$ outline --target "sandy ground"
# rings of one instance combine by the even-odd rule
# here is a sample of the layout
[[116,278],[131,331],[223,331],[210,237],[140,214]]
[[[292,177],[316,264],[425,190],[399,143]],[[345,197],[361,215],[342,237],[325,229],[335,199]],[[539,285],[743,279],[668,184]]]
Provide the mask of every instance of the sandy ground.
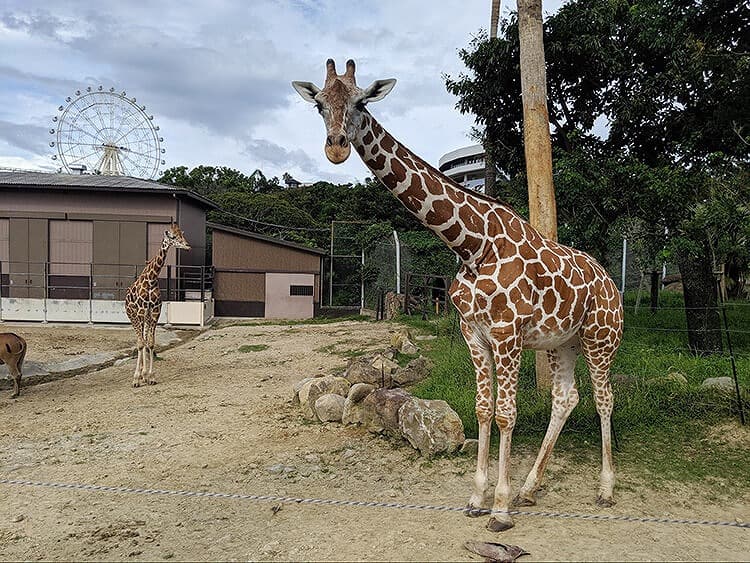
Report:
[[[474,461],[460,457],[425,461],[406,445],[351,428],[305,422],[291,403],[291,387],[299,378],[345,368],[344,350],[382,348],[393,325],[347,322],[316,326],[230,326],[208,331],[164,353],[156,364],[158,385],[131,389],[132,363],[25,388],[19,400],[10,400],[5,390],[0,398],[0,477],[15,479],[219,492],[464,506],[470,493]],[[519,544],[532,554],[520,560],[746,560],[750,551],[750,529],[516,517],[516,528],[499,535],[484,530],[485,518],[469,519],[460,514],[386,509],[284,504],[279,511],[270,503],[223,499],[132,495],[37,488],[0,484],[0,558],[12,560],[479,560],[461,547],[469,539]],[[617,506],[601,510],[594,505],[599,467],[560,456],[551,461],[545,495],[540,500],[538,510],[750,521],[749,499],[724,499],[719,491],[678,486],[665,490],[647,490],[637,474],[618,473]],[[28,330],[31,360],[72,342],[68,329],[38,327]],[[120,336],[87,328],[93,338],[74,343],[81,350],[116,345]],[[514,487],[518,487],[533,460],[532,452],[516,450],[513,462]],[[265,344],[268,349],[244,353],[237,350],[244,344]]]

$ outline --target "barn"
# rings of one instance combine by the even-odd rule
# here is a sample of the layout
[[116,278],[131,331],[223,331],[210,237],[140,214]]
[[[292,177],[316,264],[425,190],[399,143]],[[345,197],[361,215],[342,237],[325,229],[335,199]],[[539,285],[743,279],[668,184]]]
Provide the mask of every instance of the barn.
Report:
[[213,314],[211,287],[211,268],[206,263],[206,212],[217,207],[212,202],[190,191],[132,177],[13,171],[0,171],[0,320],[127,322],[123,307],[125,291],[160,246],[165,228],[173,221],[179,223],[192,247],[190,251],[171,250],[160,276],[164,300],[161,322],[203,325]]
[[324,250],[318,249],[209,222],[208,227],[212,232],[212,260],[214,272],[215,315],[220,316],[231,316],[294,319],[310,318],[317,315],[320,309],[320,284]]

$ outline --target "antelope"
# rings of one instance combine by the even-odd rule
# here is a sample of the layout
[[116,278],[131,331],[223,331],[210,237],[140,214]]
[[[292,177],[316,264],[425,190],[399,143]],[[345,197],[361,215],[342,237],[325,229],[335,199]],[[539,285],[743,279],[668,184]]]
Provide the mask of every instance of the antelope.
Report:
[[13,333],[0,333],[0,365],[7,364],[10,376],[13,378],[14,389],[11,398],[15,398],[19,396],[22,373],[21,371],[27,349],[26,341],[21,337]]

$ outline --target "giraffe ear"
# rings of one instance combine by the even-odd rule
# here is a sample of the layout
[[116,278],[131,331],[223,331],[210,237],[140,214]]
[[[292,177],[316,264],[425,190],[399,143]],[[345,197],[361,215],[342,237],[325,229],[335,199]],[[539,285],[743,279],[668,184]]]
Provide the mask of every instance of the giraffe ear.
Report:
[[364,90],[364,94],[361,103],[377,102],[381,100],[392,90],[396,83],[396,79],[386,79],[382,80],[377,80]]
[[303,99],[313,104],[317,103],[315,97],[321,90],[311,82],[292,81],[293,88],[298,92]]

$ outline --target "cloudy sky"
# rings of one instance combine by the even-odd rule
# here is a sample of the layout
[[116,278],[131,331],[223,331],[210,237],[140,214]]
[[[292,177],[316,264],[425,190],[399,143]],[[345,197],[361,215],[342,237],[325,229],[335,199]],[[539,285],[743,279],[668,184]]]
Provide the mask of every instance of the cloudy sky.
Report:
[[[358,83],[364,87],[376,78],[398,78],[398,85],[387,98],[370,109],[390,132],[432,164],[446,152],[470,143],[471,118],[455,111],[455,98],[446,92],[442,74],[455,75],[464,69],[456,53],[481,29],[488,28],[491,0],[335,0],[178,0],[110,2],[30,0],[2,0],[0,10],[0,167],[55,170],[49,128],[64,99],[87,86],[122,89],[148,107],[164,138],[166,167],[184,165],[191,167],[202,164],[234,167],[248,174],[259,168],[268,176],[280,176],[287,171],[301,181],[329,180],[342,183],[364,178],[368,173],[355,154],[344,165],[331,165],[323,155],[324,127],[316,111],[291,89],[291,80],[308,80],[322,86],[325,59],[333,57],[341,70],[347,58],[356,59]],[[545,14],[553,13],[565,0],[543,0]],[[516,9],[515,0],[502,0],[503,14]]]

